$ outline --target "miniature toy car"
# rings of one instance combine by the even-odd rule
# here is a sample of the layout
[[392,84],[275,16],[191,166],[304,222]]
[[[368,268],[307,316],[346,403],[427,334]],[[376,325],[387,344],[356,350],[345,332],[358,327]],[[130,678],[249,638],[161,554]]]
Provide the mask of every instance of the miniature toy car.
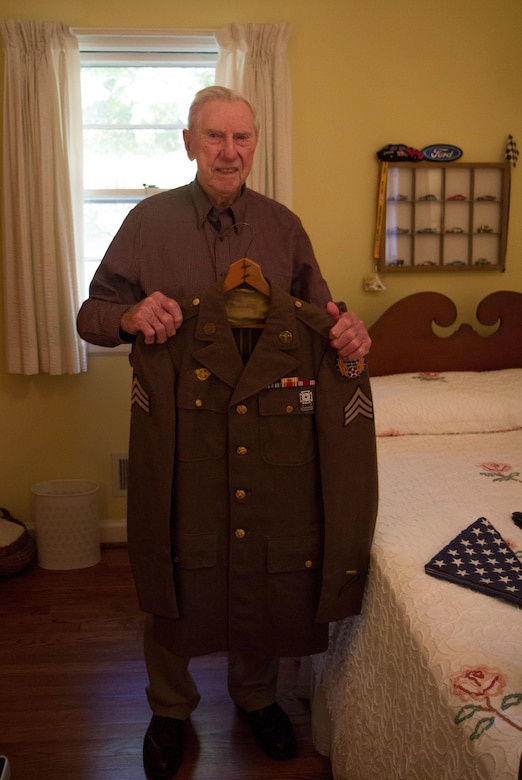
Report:
[[388,197],[388,201],[400,201],[407,200],[409,196],[402,194],[397,194],[392,196]]
[[446,233],[462,233],[464,232],[463,228],[456,226],[452,228],[446,230]]
[[420,229],[416,230],[416,233],[421,234],[434,234],[439,232],[437,227],[427,227]]
[[425,195],[420,197],[419,200],[424,201],[432,201],[437,200],[437,199],[436,195],[432,194],[427,194]]
[[473,262],[476,265],[489,265],[492,263],[486,258],[479,258]]
[[492,201],[496,200],[496,197],[492,195],[486,194],[485,195],[479,196],[475,199],[478,201]]
[[403,144],[390,144],[377,151],[377,158],[382,161],[416,161],[421,160],[425,157],[422,152],[418,150]]
[[387,231],[388,234],[393,235],[405,234],[409,233],[409,229],[400,227],[397,226],[388,230]]
[[461,201],[467,200],[467,198],[465,195],[461,194],[456,194],[451,196],[450,197],[449,195],[448,200],[452,200]]
[[480,225],[477,229],[478,234],[479,233],[490,233],[494,232],[492,228],[490,226],[486,225]]

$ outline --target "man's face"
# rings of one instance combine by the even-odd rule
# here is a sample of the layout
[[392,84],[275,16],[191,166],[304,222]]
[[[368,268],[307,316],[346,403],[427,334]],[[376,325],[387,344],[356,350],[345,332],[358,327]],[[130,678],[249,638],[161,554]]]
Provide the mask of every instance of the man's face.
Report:
[[241,101],[230,102],[219,100],[212,100],[202,105],[196,127],[191,130],[184,130],[184,140],[189,159],[197,161],[198,180],[214,205],[220,208],[226,208],[235,200],[251,169],[257,140],[252,113],[247,104]]

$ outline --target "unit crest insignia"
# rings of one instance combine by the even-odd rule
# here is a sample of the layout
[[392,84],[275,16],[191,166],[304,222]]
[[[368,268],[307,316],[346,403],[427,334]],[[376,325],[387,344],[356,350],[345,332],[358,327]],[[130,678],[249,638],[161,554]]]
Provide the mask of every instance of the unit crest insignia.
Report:
[[353,361],[345,361],[339,356],[337,359],[337,371],[343,376],[348,379],[358,378],[366,369],[366,361],[364,357]]

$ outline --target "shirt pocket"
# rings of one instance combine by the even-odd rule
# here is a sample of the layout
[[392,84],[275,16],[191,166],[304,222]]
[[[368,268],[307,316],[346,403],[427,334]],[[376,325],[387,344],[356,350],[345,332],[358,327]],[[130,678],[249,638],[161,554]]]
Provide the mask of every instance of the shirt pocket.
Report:
[[301,465],[310,461],[316,456],[316,445],[314,403],[314,388],[307,387],[297,388],[271,388],[261,391],[258,398],[259,418],[259,438],[261,458],[270,465]]
[[231,393],[230,389],[211,375],[203,380],[191,375],[187,380],[179,383],[176,393],[177,418],[176,423],[176,457],[182,461],[201,461],[221,458],[226,455],[228,405]]

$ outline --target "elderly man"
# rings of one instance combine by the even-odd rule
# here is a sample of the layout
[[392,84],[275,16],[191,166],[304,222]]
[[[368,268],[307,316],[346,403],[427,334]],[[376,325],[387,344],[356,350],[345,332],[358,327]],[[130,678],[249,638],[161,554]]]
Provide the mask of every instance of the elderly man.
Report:
[[[329,332],[330,345],[338,356],[342,370],[345,361],[360,361],[368,351],[371,342],[363,325],[353,313],[339,311],[322,276],[307,235],[297,217],[282,205],[248,189],[245,183],[251,168],[259,133],[254,107],[240,95],[219,86],[199,91],[191,107],[184,139],[188,157],[197,162],[197,178],[191,184],[148,198],[131,211],[115,237],[93,279],[89,295],[78,315],[78,331],[85,340],[107,347],[138,340],[136,350],[157,350],[180,331],[187,308],[182,302],[199,295],[226,277],[230,264],[246,256],[260,265],[264,275],[277,289],[327,310],[333,323]],[[149,780],[165,780],[175,776],[183,755],[183,723],[198,704],[199,694],[188,670],[190,655],[229,647],[203,646],[197,641],[176,642],[176,620],[149,614],[145,630],[145,654],[149,679],[147,693],[153,716],[144,740],[144,766]],[[229,653],[228,690],[239,709],[249,721],[258,745],[275,761],[294,757],[296,746],[290,721],[275,700],[278,662],[272,637],[266,648]],[[134,572],[144,573],[138,544],[130,546]],[[153,375],[145,356],[141,365]],[[188,648],[187,652],[177,652],[178,645]],[[148,575],[153,582],[155,573],[151,567]],[[373,523],[371,507],[369,525]]]

